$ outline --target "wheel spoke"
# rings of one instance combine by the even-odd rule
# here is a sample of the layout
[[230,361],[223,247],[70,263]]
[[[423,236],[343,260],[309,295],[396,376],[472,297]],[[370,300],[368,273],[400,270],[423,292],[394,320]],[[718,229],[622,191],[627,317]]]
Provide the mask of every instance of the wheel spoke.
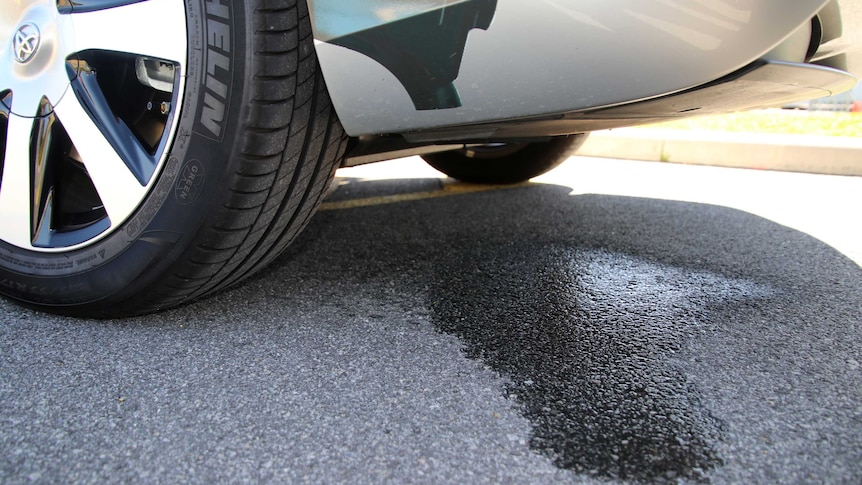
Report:
[[0,184],[2,184],[2,170],[5,159],[6,150],[8,121],[11,113],[11,92],[0,92]]
[[69,13],[73,12],[78,13],[108,9],[131,4],[139,2],[144,0],[58,0],[58,10],[62,13]]
[[31,170],[30,179],[30,187],[31,201],[29,206],[31,214],[31,240],[35,246],[44,246],[50,237],[52,205],[54,188],[50,160],[53,143],[53,131],[56,118],[51,112],[51,106],[47,100],[43,99],[38,117],[34,121],[30,139],[31,152],[30,157]]
[[8,121],[6,155],[4,160],[2,178],[0,182],[0,218],[3,222],[0,226],[0,239],[17,246],[27,248],[32,246],[31,215],[32,211],[30,193],[31,182],[30,167],[31,146],[29,141],[33,131],[33,119],[14,116],[9,116]]
[[85,106],[88,102],[80,102],[76,96],[67,96],[54,109],[80,156],[113,225],[119,224],[133,212],[146,193],[147,186],[139,181],[127,164],[127,160],[148,156],[137,143],[123,138],[122,128],[126,125],[119,125],[111,118],[106,121],[104,112],[96,109],[94,114],[91,106]]
[[187,38],[183,2],[174,0],[150,0],[111,8],[71,14],[75,29],[75,44],[78,52],[93,49],[128,53],[152,57],[175,62],[185,65]]
[[94,73],[84,70],[79,72],[71,87],[80,105],[120,157],[127,167],[142,185],[146,185],[155,170],[156,160],[146,152],[128,126],[120,119],[115,117],[99,86]]
[[4,108],[9,110],[10,114],[28,118],[32,118],[38,116],[43,98],[47,96],[52,103],[62,98],[63,94],[68,86],[68,76],[66,72],[62,72],[62,77],[54,76],[40,83],[33,82],[29,83],[22,82],[14,83],[10,92],[10,96],[7,96],[3,102]]

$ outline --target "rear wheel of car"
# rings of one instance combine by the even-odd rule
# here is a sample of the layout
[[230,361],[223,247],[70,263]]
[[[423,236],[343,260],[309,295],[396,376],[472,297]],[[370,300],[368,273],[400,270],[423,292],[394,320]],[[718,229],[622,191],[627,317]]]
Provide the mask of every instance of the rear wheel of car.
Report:
[[516,143],[504,143],[470,147],[452,151],[423,155],[423,159],[434,168],[453,178],[472,183],[497,184],[509,184],[522,182],[547,172],[556,167],[568,159],[587,138],[587,133],[558,137],[546,142]]
[[80,316],[109,317],[138,314],[164,309],[217,291],[245,278],[274,259],[308,222],[341,160],[347,139],[333,111],[317,62],[305,0],[210,1],[140,0],[24,0],[0,5],[0,52],[14,51],[0,62],[0,292],[20,302],[47,311]]

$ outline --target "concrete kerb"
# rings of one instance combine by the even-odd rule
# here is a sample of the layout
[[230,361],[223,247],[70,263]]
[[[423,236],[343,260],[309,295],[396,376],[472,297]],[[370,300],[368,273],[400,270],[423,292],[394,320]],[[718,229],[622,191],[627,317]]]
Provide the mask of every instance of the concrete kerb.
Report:
[[624,128],[594,132],[576,154],[583,156],[669,162],[676,163],[837,175],[862,176],[862,139],[834,137],[734,133],[642,128]]

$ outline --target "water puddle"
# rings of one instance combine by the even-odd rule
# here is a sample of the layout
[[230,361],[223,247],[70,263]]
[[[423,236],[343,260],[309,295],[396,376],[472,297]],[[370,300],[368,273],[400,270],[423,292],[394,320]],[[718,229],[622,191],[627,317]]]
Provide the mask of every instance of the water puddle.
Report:
[[479,359],[511,381],[507,390],[533,425],[530,447],[551,457],[557,466],[601,478],[651,481],[706,480],[707,471],[723,463],[716,446],[722,438],[723,422],[711,414],[685,368],[693,357],[685,353],[687,343],[715,327],[710,317],[716,307],[768,295],[767,289],[745,281],[727,279],[711,273],[672,267],[600,250],[576,250],[554,247],[536,249],[509,245],[490,252],[466,252],[449,267],[439,268],[429,297],[435,326],[462,339],[467,356]]

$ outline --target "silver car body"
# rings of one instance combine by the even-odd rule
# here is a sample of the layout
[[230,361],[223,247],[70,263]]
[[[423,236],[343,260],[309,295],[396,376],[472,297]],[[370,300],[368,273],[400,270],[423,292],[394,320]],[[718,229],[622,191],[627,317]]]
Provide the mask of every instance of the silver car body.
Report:
[[[634,124],[650,118],[741,108],[828,95],[851,88],[856,79],[838,71],[803,63],[815,57],[824,28],[811,20],[836,3],[821,0],[353,0],[309,0],[318,57],[338,116],[350,135],[413,134],[416,141],[492,138],[502,132],[490,126],[501,121],[534,120],[568,119],[568,124],[511,133],[554,134]],[[692,101],[630,111],[612,109],[691,91],[740,72],[750,66],[762,68],[739,74],[744,83],[726,85],[722,95],[707,91]],[[611,108],[602,116],[584,115]],[[444,129],[474,126],[467,130]]]

